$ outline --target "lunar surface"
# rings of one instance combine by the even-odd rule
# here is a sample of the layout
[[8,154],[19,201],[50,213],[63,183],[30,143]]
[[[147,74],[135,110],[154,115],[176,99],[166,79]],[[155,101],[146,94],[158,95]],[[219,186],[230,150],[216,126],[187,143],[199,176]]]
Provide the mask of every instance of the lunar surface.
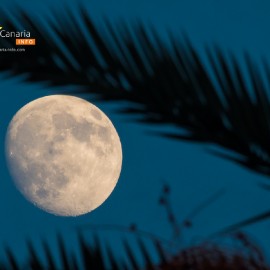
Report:
[[63,95],[44,96],[27,104],[16,113],[9,125],[6,137],[6,158],[11,175],[17,188],[26,198],[40,208],[52,214],[66,216],[78,216],[89,212],[101,205],[112,192],[119,178],[122,162],[122,150],[119,137],[113,125],[106,115],[94,105],[82,99],[76,97]]

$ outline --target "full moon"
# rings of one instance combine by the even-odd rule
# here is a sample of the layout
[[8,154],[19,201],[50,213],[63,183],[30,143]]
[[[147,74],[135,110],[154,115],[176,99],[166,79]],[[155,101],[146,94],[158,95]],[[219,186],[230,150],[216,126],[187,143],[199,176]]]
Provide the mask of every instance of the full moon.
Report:
[[113,125],[107,116],[98,108],[85,100],[73,96],[61,95],[52,95],[37,99],[27,104],[18,111],[10,122],[7,132],[5,145],[6,149],[6,157],[9,170],[15,185],[25,198],[41,209],[53,214],[63,216],[76,216],[88,213],[102,204],[109,196],[116,185],[120,174],[122,163],[122,151],[120,139]]

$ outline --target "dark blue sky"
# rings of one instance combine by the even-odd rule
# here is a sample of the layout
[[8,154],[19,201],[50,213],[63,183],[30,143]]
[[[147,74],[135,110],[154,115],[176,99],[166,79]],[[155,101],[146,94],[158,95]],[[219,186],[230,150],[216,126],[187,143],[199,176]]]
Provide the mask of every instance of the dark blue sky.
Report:
[[[123,167],[120,179],[116,188],[109,199],[100,207],[91,213],[77,218],[66,218],[50,215],[36,208],[26,201],[14,187],[8,174],[4,156],[4,139],[7,125],[18,109],[33,99],[52,93],[59,93],[58,88],[53,92],[40,84],[32,85],[23,82],[19,79],[6,79],[0,74],[1,103],[0,154],[1,187],[0,194],[1,229],[0,234],[0,253],[3,258],[2,247],[5,242],[22,258],[24,254],[25,239],[30,237],[38,247],[41,238],[45,238],[54,246],[56,231],[60,231],[66,236],[65,240],[68,245],[74,241],[73,226],[89,223],[98,224],[117,224],[128,225],[134,221],[142,229],[156,233],[165,237],[170,237],[170,230],[163,210],[158,206],[157,201],[164,179],[171,185],[173,205],[178,217],[184,217],[197,205],[220,188],[226,188],[227,194],[195,219],[194,228],[185,235],[185,243],[200,239],[223,227],[259,212],[270,208],[270,193],[259,189],[255,184],[267,179],[239,167],[231,163],[205,153],[206,145],[191,144],[163,139],[156,136],[148,135],[146,131],[159,128],[135,124],[126,116],[114,114],[112,108],[118,108],[121,104],[94,103],[110,117],[120,135],[123,149]],[[270,16],[270,3],[264,0],[258,1],[242,1],[190,0],[171,0],[147,1],[101,0],[99,1],[83,1],[96,21],[101,22],[104,15],[110,17],[112,21],[123,18],[127,21],[142,20],[146,23],[152,23],[165,38],[166,28],[180,36],[183,30],[187,33],[195,46],[202,51],[205,45],[217,44],[225,51],[232,51],[240,56],[246,50],[259,62],[261,56],[265,56],[270,62],[270,37],[269,32]],[[24,1],[23,7],[36,15],[44,14],[48,6],[57,6],[60,10],[64,2],[71,6],[79,1],[59,1],[58,6],[51,1]],[[270,243],[269,232],[270,222],[265,222],[246,229],[266,248]],[[8,8],[11,13],[15,10],[13,5],[21,1],[1,1],[0,7]],[[115,240],[113,235],[105,235]]]

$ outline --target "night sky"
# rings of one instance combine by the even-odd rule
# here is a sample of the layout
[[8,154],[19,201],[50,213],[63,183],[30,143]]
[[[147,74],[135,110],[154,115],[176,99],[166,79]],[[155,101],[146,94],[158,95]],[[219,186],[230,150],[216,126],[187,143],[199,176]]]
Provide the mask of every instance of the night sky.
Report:
[[[0,255],[3,259],[3,245],[9,245],[19,258],[23,258],[26,252],[25,240],[30,238],[38,249],[41,239],[45,239],[55,248],[56,232],[61,232],[68,247],[72,248],[75,237],[75,226],[89,224],[110,224],[129,225],[134,222],[143,230],[150,231],[169,239],[171,235],[171,229],[168,224],[164,210],[157,202],[164,182],[168,183],[172,190],[172,201],[175,212],[179,220],[183,219],[192,209],[221,188],[226,189],[226,194],[194,219],[194,227],[186,232],[183,237],[183,244],[186,245],[203,238],[229,225],[270,208],[270,193],[259,188],[257,184],[269,180],[229,162],[208,154],[206,150],[211,146],[165,139],[148,133],[153,130],[161,130],[173,128],[168,126],[151,126],[135,123],[132,117],[115,113],[114,109],[122,108],[120,103],[92,102],[107,114],[114,124],[119,134],[123,149],[123,166],[119,182],[109,199],[101,206],[89,214],[74,218],[58,217],[44,212],[25,200],[14,186],[8,173],[4,153],[4,142],[6,130],[9,122],[18,109],[34,99],[46,95],[60,93],[61,88],[49,88],[42,84],[30,84],[23,82],[22,78],[6,79],[4,74],[0,74],[1,103],[0,150],[0,169],[1,175],[0,204],[1,221],[0,242]],[[121,18],[130,23],[140,20],[146,23],[152,23],[165,40],[167,29],[180,37],[183,31],[187,33],[192,42],[201,53],[206,45],[217,45],[225,51],[235,53],[241,61],[244,52],[248,51],[259,64],[262,56],[270,62],[270,37],[269,33],[270,17],[270,2],[264,0],[258,1],[236,1],[196,0],[119,1],[102,0],[98,1],[82,1],[96,22],[101,22],[104,16],[109,17],[113,23]],[[51,6],[61,10],[64,2],[66,6],[77,6],[79,1],[59,1],[56,5],[53,0],[43,1],[34,1],[26,0],[22,7],[36,15],[48,14]],[[265,222],[251,226],[246,229],[265,249],[270,245],[269,231],[270,222]],[[0,8],[8,9],[10,13],[16,10],[14,4],[22,2],[12,1],[1,1]],[[122,233],[116,232],[101,232],[102,237],[115,242]]]

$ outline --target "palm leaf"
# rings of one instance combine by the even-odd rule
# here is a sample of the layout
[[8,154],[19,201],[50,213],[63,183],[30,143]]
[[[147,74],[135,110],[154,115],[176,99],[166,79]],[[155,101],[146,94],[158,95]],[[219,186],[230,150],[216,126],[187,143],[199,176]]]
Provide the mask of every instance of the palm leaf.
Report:
[[36,250],[33,246],[32,242],[28,240],[27,243],[28,250],[29,254],[29,257],[27,265],[27,269],[35,270],[38,269],[44,269],[43,267],[43,263],[42,263]]
[[71,270],[74,268],[71,268],[71,264],[70,257],[65,247],[65,245],[61,236],[62,235],[58,235],[57,239],[58,241],[58,245],[60,253],[61,264],[63,267],[63,269],[67,270]]
[[138,261],[134,253],[132,248],[131,248],[129,243],[126,241],[123,242],[128,258],[128,260],[130,264],[130,266],[129,266],[131,270],[140,270],[139,262]]
[[[10,31],[14,31],[22,28],[31,31],[31,35],[37,39],[37,45],[27,49],[26,53],[1,53],[0,58],[0,72],[8,71],[8,76],[12,77],[24,74],[23,78],[29,82],[45,82],[50,85],[78,85],[73,94],[87,93],[94,94],[102,100],[122,100],[130,102],[126,109],[120,109],[124,113],[141,115],[143,122],[163,125],[172,124],[179,128],[179,132],[167,133],[160,133],[165,137],[197,142],[213,144],[231,152],[230,154],[216,153],[221,156],[258,173],[270,176],[270,146],[269,142],[270,132],[270,111],[269,100],[266,87],[258,69],[247,55],[245,59],[248,76],[244,76],[243,68],[234,57],[227,58],[218,48],[207,49],[206,54],[211,68],[207,69],[199,54],[186,37],[182,42],[170,35],[170,46],[164,43],[156,31],[140,23],[129,25],[123,22],[113,25],[105,20],[105,27],[97,27],[83,8],[78,8],[77,16],[68,8],[61,13],[53,11],[54,21],[47,18],[46,23],[18,8],[11,18],[2,8],[0,12],[4,27]],[[0,47],[14,46],[14,39],[1,38]],[[265,64],[265,73],[269,74],[269,68]],[[245,77],[251,78],[250,86]]]
[[156,266],[155,268],[155,262],[153,262],[152,256],[150,254],[147,248],[146,247],[144,242],[139,238],[138,240],[138,244],[140,249],[142,253],[144,262],[143,265],[145,265],[147,269],[151,270],[155,270]]
[[270,218],[270,212],[269,210],[251,217],[237,223],[229,226],[225,228],[219,232],[214,235],[218,235],[217,236],[226,234],[231,233],[235,231],[237,231],[247,226],[253,225],[260,222],[265,221],[265,220]]
[[[9,268],[13,270],[19,270],[19,265],[13,253],[10,249],[10,248],[7,247],[5,250],[6,256],[8,258],[9,264]],[[3,268],[4,270],[4,267]]]
[[[45,255],[46,261],[48,265],[48,270],[58,270],[56,264],[55,264],[53,256],[51,251],[49,247],[47,242],[45,241],[43,241],[42,244]],[[74,269],[76,269],[75,267]]]
[[111,267],[111,270],[126,269],[123,267],[125,267],[124,263],[121,267],[121,264],[116,260],[115,255],[114,255],[112,250],[110,246],[107,243],[106,247],[107,247],[106,249],[108,256]]

